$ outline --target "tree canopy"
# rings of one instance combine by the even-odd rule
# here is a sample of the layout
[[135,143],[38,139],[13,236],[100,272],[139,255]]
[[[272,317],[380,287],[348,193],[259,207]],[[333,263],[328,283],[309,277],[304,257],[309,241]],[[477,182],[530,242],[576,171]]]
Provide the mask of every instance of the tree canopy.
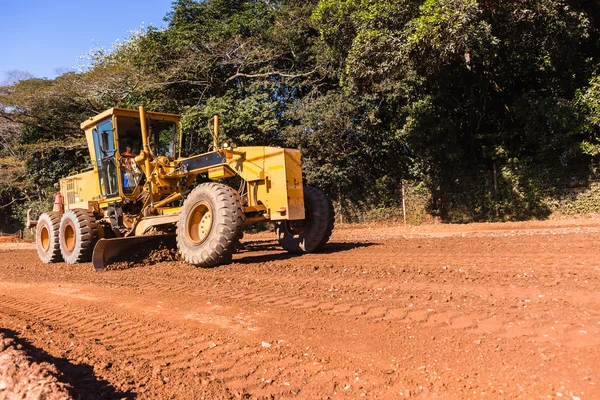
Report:
[[68,72],[54,79],[39,79],[24,75],[0,87],[0,160],[3,170],[0,194],[0,224],[15,224],[26,204],[44,201],[52,191],[52,183],[69,171],[84,167],[86,150],[78,123],[105,108],[146,106],[149,110],[182,113],[184,129],[199,133],[208,142],[205,121],[213,114],[220,114],[225,136],[239,144],[292,146],[302,149],[306,183],[324,188],[334,199],[370,207],[397,205],[399,187],[404,180],[418,182],[429,194],[429,212],[452,221],[454,209],[468,210],[468,220],[544,217],[548,212],[540,201],[555,188],[596,177],[600,151],[600,37],[599,32],[600,6],[596,1],[528,0],[418,0],[284,0],[276,3],[269,0],[177,0],[165,18],[166,28],[141,30],[110,50],[97,49],[86,72]]

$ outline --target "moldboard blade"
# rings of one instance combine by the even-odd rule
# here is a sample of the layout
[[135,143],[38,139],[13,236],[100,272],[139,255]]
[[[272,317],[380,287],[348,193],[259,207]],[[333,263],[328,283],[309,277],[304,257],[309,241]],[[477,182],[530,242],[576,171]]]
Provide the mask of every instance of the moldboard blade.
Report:
[[95,245],[92,256],[92,263],[95,270],[98,271],[104,270],[109,262],[115,257],[132,246],[147,241],[154,240],[173,235],[151,235],[147,236],[142,236],[122,238],[100,239]]

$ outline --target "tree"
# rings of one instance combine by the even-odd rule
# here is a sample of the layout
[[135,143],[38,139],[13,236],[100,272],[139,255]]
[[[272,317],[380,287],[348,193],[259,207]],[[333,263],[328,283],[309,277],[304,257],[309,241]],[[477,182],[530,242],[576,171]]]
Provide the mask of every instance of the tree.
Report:
[[89,68],[81,73],[68,72],[50,81],[15,72],[0,88],[0,119],[4,121],[0,157],[6,168],[14,168],[16,196],[1,197],[2,204],[46,196],[58,175],[77,168],[81,161],[61,164],[59,158],[77,159],[86,148],[78,123],[107,108],[144,106],[152,110],[181,113],[184,130],[198,132],[197,150],[205,150],[210,142],[206,121],[215,113],[221,116],[223,138],[239,144],[295,146],[302,149],[306,182],[324,187],[333,197],[368,207],[395,206],[397,187],[406,179],[422,182],[431,194],[430,211],[450,220],[496,219],[542,217],[548,212],[543,200],[568,182],[584,181],[598,169],[598,71],[600,6],[593,1],[535,0],[518,1],[446,0],[388,0],[382,1],[346,0],[286,0],[279,2],[241,0],[177,1],[166,18],[167,29],[134,30],[125,41],[92,52]]

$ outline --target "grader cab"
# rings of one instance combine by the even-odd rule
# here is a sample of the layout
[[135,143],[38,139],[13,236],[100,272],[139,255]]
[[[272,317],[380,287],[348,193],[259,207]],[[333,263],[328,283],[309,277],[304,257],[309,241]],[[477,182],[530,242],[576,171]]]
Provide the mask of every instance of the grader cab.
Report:
[[[200,154],[189,154],[197,137],[183,134],[179,124],[179,115],[145,111],[142,106],[137,110],[112,108],[82,123],[90,153],[92,168],[60,180],[60,191],[56,194],[53,211],[42,214],[37,221],[36,244],[39,257],[45,263],[64,261],[71,264],[92,261],[95,270],[103,270],[111,259],[133,244],[164,235],[175,235],[179,253],[184,260],[196,266],[209,267],[229,263],[242,235],[242,227],[263,221],[275,222],[278,241],[285,250],[294,253],[314,252],[323,247],[333,231],[334,213],[330,200],[317,188],[303,186],[300,152],[294,149],[271,147],[237,147],[232,144],[218,144],[218,117],[214,117],[213,139],[210,151]],[[196,184],[201,173],[213,180],[238,176],[239,190],[215,181]]]

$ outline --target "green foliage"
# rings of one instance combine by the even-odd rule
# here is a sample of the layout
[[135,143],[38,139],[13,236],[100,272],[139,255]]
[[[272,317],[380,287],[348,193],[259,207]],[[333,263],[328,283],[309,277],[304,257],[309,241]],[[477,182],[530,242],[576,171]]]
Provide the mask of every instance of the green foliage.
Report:
[[[299,104],[292,114],[297,121],[284,131],[285,144],[289,146],[301,148],[303,156],[303,164],[306,181],[310,184],[326,189],[331,193],[341,192],[345,196],[355,199],[360,199],[374,182],[387,174],[400,170],[404,167],[403,160],[398,157],[403,152],[402,148],[383,131],[379,129],[380,121],[377,115],[373,114],[368,104],[360,103],[346,93],[331,91],[325,95],[312,100],[307,99],[303,104]],[[395,159],[393,163],[387,161]]]
[[582,153],[596,158],[600,153],[600,76],[596,75],[590,79],[588,87],[579,91],[575,100],[575,104],[578,110],[583,117],[583,122],[580,127],[580,131],[582,138],[580,144],[580,149]]
[[587,190],[579,191],[563,200],[563,205],[559,211],[568,215],[587,215],[600,213],[600,184],[594,182]]
[[224,116],[221,128],[226,138],[242,145],[276,145],[279,141],[279,129],[277,117],[277,102],[269,100],[269,93],[262,91],[253,91],[243,98],[235,98],[235,91],[230,91],[222,97],[214,97],[207,100],[205,105],[201,109],[201,117],[205,121],[214,115]]
[[411,21],[408,25],[408,48],[425,55],[430,63],[430,68],[437,68],[464,59],[466,68],[471,68],[470,53],[477,52],[494,51],[494,47],[497,43],[497,39],[493,36],[491,24],[483,19],[483,8],[476,0],[426,0],[420,8],[420,15]]
[[44,188],[51,188],[61,178],[85,168],[89,165],[90,161],[87,150],[77,150],[55,147],[45,152],[35,152],[31,158],[26,162],[26,168],[28,180],[34,184]]
[[15,202],[0,210],[0,223],[7,223],[24,203],[44,201],[58,178],[87,163],[79,122],[107,108],[144,106],[152,110],[181,113],[188,154],[206,151],[212,142],[207,122],[215,113],[221,116],[221,139],[244,145],[284,145],[302,149],[305,180],[326,190],[348,212],[348,218],[360,219],[356,213],[385,216],[397,215],[401,182],[411,182],[411,221],[423,221],[428,213],[452,221],[544,218],[566,204],[560,190],[578,181],[583,187],[598,174],[600,150],[600,80],[599,75],[600,35],[594,22],[600,19],[598,2],[567,2],[563,0],[505,0],[493,2],[474,0],[322,0],[269,2],[244,0],[177,0],[166,18],[167,28],[134,30],[125,41],[90,52],[90,66],[81,73],[67,73],[51,80],[23,76],[0,88],[0,163],[14,178],[0,178],[8,189],[0,192],[0,205]]

